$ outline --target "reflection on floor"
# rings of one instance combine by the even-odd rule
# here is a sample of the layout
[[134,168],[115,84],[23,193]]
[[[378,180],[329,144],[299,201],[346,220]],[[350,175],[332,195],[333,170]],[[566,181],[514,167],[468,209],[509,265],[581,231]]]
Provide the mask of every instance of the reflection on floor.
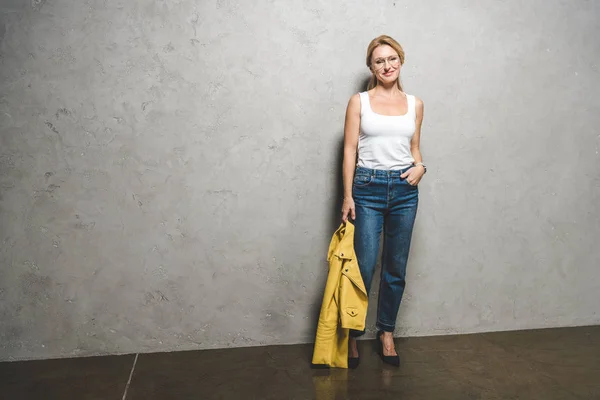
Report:
[[124,399],[128,400],[173,399],[319,399],[445,399],[544,399],[600,399],[600,326],[463,335],[397,339],[395,343],[403,363],[398,369],[383,364],[375,353],[373,340],[360,341],[361,363],[357,370],[325,369],[310,369],[312,345],[277,346],[67,359],[0,363],[0,398],[9,400],[44,399]]

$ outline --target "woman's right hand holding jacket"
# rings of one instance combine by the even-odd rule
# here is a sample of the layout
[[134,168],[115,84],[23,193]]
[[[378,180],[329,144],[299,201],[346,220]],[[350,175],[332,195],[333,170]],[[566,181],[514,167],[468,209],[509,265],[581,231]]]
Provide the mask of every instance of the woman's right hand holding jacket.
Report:
[[352,220],[356,219],[355,218],[355,205],[354,201],[352,197],[345,197],[343,201],[342,210],[342,220],[344,223],[347,222],[349,215]]

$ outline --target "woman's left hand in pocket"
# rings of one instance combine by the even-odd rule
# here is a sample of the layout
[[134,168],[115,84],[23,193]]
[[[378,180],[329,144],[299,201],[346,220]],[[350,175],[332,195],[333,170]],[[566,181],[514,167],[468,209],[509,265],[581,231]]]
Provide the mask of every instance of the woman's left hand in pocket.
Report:
[[399,176],[403,179],[406,178],[407,183],[408,183],[413,186],[417,186],[425,172],[424,168],[423,167],[419,165],[420,166],[412,167],[406,171],[402,174]]

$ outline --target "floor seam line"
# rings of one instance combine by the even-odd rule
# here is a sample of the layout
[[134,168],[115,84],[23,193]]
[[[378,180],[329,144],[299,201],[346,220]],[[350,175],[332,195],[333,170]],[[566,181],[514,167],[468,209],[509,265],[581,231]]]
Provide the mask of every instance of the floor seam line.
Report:
[[124,391],[123,395],[122,400],[126,400],[127,393],[130,386],[133,375],[136,365],[139,354],[140,353],[136,353],[132,367],[131,372],[130,370],[129,378]]

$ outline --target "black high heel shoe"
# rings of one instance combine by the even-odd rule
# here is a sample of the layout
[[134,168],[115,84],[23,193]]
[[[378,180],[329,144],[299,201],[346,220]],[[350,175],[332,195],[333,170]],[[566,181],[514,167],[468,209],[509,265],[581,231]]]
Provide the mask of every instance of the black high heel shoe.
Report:
[[400,366],[400,362],[399,355],[391,356],[385,356],[383,350],[383,343],[381,339],[381,337],[383,333],[383,331],[379,331],[377,334],[378,346],[378,352],[383,362],[389,364],[393,366],[398,367]]
[[355,369],[359,366],[360,360],[360,358],[358,357],[350,357],[349,355],[348,360],[348,368],[351,369]]

